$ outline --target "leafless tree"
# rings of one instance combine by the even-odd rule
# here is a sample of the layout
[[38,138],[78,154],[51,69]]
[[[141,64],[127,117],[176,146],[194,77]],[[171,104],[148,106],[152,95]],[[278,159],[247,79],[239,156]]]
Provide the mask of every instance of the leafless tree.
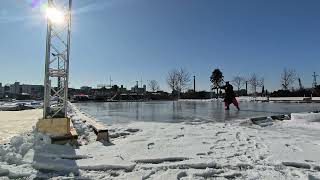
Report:
[[244,78],[240,76],[235,76],[231,82],[237,89],[239,92],[242,87],[243,86],[244,86],[246,81],[245,78]]
[[181,69],[177,70],[178,86],[178,91],[181,92],[187,89],[191,80],[191,78],[190,73],[185,70],[186,69],[180,68]]
[[179,70],[175,69],[169,72],[167,78],[167,83],[172,90],[172,91],[176,91],[178,92],[178,96],[181,94],[179,93],[187,89],[191,80],[190,75],[185,69],[181,68]]
[[284,68],[282,73],[281,76],[281,85],[284,90],[288,90],[291,85],[297,80],[297,75],[295,70],[294,69],[290,69]]
[[149,81],[148,85],[151,91],[154,92],[158,91],[160,88],[160,87],[157,81],[156,80],[153,80]]
[[253,73],[253,75],[252,73],[248,79],[248,82],[251,87],[252,91],[254,95],[255,97],[257,92],[257,87],[261,87],[264,86],[264,78],[260,78],[257,74]]
[[178,72],[177,74],[177,70],[172,70],[168,73],[167,78],[167,83],[172,91],[177,91],[178,82],[177,78],[178,80],[177,76]]

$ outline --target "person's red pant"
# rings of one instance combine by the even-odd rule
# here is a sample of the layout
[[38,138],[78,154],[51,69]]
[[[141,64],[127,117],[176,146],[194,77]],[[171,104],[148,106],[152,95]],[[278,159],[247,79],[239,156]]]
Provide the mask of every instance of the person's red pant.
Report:
[[226,108],[229,107],[229,106],[231,103],[235,105],[234,106],[238,107],[239,106],[237,101],[235,97],[233,99],[232,97],[232,102],[226,102],[225,100],[225,106]]

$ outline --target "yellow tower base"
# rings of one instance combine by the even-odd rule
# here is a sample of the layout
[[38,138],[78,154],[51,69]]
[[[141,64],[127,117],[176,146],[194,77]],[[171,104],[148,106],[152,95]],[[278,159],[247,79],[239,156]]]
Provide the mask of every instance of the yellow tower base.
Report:
[[56,136],[62,136],[70,133],[70,119],[68,118],[51,118],[49,119],[39,119],[39,120],[36,125],[37,130],[40,132]]
[[40,132],[47,134],[51,136],[52,143],[57,144],[64,144],[70,142],[72,143],[77,141],[78,136],[76,130],[70,127],[71,123],[69,118],[50,118],[48,119],[39,119],[39,120],[36,125],[36,129]]

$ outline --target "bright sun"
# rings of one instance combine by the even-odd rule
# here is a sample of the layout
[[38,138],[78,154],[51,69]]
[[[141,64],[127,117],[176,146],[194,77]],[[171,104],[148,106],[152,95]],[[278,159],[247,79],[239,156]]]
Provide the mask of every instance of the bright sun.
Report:
[[46,17],[53,23],[59,24],[63,22],[64,21],[64,17],[63,13],[58,10],[55,8],[47,8],[46,11]]

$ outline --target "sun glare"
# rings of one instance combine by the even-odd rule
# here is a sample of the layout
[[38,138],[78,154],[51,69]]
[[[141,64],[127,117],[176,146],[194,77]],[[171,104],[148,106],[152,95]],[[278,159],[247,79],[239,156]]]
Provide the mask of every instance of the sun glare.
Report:
[[63,13],[58,10],[55,8],[50,8],[50,7],[46,9],[46,15],[47,19],[51,21],[52,23],[59,24],[63,22],[64,21],[64,17]]

